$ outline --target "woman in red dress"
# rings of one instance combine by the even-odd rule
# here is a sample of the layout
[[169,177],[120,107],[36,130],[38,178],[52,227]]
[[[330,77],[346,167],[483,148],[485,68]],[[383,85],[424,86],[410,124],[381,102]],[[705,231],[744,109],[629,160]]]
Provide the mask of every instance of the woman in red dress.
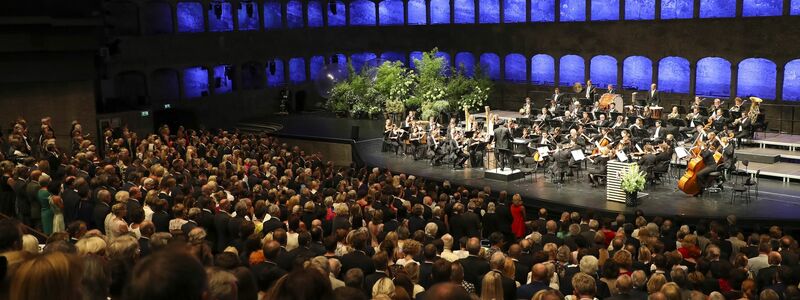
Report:
[[515,194],[512,198],[512,204],[510,210],[511,210],[512,220],[511,229],[516,238],[520,238],[524,237],[526,232],[525,223],[526,212],[522,202],[521,196],[519,194]]

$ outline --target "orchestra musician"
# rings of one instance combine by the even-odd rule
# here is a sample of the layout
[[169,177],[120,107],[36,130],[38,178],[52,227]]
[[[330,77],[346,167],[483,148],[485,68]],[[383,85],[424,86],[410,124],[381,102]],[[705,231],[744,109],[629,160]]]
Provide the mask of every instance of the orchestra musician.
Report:
[[584,92],[584,94],[585,98],[593,101],[596,94],[596,92],[595,88],[592,84],[591,80],[587,80],[586,85]]
[[722,109],[722,103],[720,99],[719,98],[715,98],[712,105],[709,109],[710,111],[715,112],[721,109]]
[[646,175],[648,181],[652,181],[654,178],[654,170],[656,163],[656,154],[654,148],[651,143],[644,146],[643,152],[638,153],[634,153],[635,156],[640,156],[640,158],[637,163],[638,163],[642,171],[644,171]]
[[452,137],[451,142],[451,148],[452,152],[455,156],[452,167],[454,169],[463,168],[465,163],[470,157],[468,148],[471,141],[470,139],[465,137],[465,133],[462,131],[455,131]]
[[519,111],[523,116],[530,116],[531,113],[533,108],[532,105],[530,97],[526,97],[525,100],[525,101],[522,107]]
[[724,117],[722,108],[718,108],[712,116],[710,122],[711,120],[711,125],[715,131],[721,131],[725,129],[727,122],[727,118]]
[[409,140],[411,143],[413,151],[412,156],[415,161],[419,159],[420,148],[424,149],[425,143],[427,143],[427,134],[424,128],[421,124],[415,124],[410,135]]
[[648,92],[646,100],[648,105],[653,106],[659,106],[660,102],[660,97],[658,89],[657,91],[657,87],[656,83],[652,83]]
[[614,89],[612,84],[608,84],[607,87],[607,93],[612,94],[616,94],[616,91]]
[[699,154],[702,159],[704,163],[704,168],[697,172],[697,181],[700,188],[700,192],[696,196],[702,195],[704,189],[711,186],[712,182],[709,182],[710,173],[716,171],[718,165],[714,157],[715,150],[712,146],[708,146],[701,142],[699,146],[700,148],[700,152]]
[[598,147],[598,153],[588,158],[596,167],[596,168],[588,173],[588,177],[592,188],[596,187],[601,184],[600,179],[606,177],[607,171],[607,165],[612,156],[612,150],[604,146]]
[[735,147],[728,141],[730,141],[728,137],[721,137],[720,140],[720,145],[718,150],[722,155],[722,165],[724,169],[731,171],[735,170],[736,168]]
[[561,94],[558,87],[556,87],[552,96],[551,104],[552,103],[558,103],[562,100],[563,94]]
[[412,111],[409,111],[407,116],[406,117],[404,122],[403,127],[408,128],[412,126],[412,123],[416,122],[415,111],[411,110]]
[[662,121],[660,120],[656,120],[655,122],[655,126],[650,129],[650,140],[654,142],[659,143],[665,138],[666,134],[666,129],[662,127]]
[[703,123],[702,124],[703,117],[701,113],[701,108],[698,106],[694,106],[691,113],[687,113],[685,117],[689,125],[689,127],[694,127],[698,125],[702,125]]
[[694,100],[690,108],[690,109],[694,110],[696,108],[702,108],[702,101],[705,99],[698,97],[700,96],[696,96],[695,95]]
[[680,117],[680,115],[679,110],[677,106],[673,106],[671,111],[668,115],[668,120],[677,119],[681,118]]
[[429,139],[430,139],[429,143],[430,151],[434,154],[431,156],[430,165],[435,166],[441,165],[441,162],[447,154],[447,150],[445,144],[444,137],[441,136],[441,132],[438,126],[430,131]]
[[752,137],[753,133],[753,121],[750,117],[748,112],[744,111],[741,117],[737,119],[732,123],[733,127],[739,129],[735,134],[736,147],[741,147],[743,138],[748,138]]
[[740,117],[742,111],[743,99],[737,96],[734,100],[734,106],[730,107],[728,111],[729,113],[729,117],[735,119]]

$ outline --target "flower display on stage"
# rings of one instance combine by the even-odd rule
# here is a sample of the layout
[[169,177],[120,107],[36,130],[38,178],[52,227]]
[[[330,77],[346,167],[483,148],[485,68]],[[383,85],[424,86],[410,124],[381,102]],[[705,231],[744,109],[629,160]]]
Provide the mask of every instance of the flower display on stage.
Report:
[[644,190],[645,185],[646,181],[645,173],[640,170],[639,164],[633,164],[628,171],[622,173],[620,179],[621,177],[621,187],[624,192],[629,193],[635,193]]

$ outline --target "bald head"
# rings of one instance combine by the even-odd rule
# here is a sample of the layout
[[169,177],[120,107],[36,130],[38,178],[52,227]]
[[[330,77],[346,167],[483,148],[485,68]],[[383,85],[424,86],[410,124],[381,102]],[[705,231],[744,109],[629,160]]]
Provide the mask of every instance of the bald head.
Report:
[[557,229],[557,225],[555,221],[551,220],[550,220],[546,222],[546,228],[548,233],[555,233]]
[[466,246],[467,250],[470,255],[478,255],[480,251],[480,240],[477,238],[473,237],[468,240]]
[[773,251],[768,254],[768,263],[771,265],[780,265],[782,261],[782,259],[781,254],[777,251]]
[[512,244],[509,248],[508,252],[509,256],[513,258],[517,258],[520,256],[521,252],[521,248],[519,244]]
[[532,280],[537,281],[545,281],[547,277],[548,270],[546,266],[542,263],[538,263],[533,266],[531,273]]

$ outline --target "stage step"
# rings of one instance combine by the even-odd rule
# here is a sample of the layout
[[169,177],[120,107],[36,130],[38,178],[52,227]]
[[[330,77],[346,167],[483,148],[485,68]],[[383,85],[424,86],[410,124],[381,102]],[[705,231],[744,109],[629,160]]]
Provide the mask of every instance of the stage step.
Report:
[[749,147],[736,150],[736,154],[738,161],[746,160],[753,162],[768,164],[773,164],[779,162],[783,162],[792,163],[800,161],[800,152],[782,149]]

